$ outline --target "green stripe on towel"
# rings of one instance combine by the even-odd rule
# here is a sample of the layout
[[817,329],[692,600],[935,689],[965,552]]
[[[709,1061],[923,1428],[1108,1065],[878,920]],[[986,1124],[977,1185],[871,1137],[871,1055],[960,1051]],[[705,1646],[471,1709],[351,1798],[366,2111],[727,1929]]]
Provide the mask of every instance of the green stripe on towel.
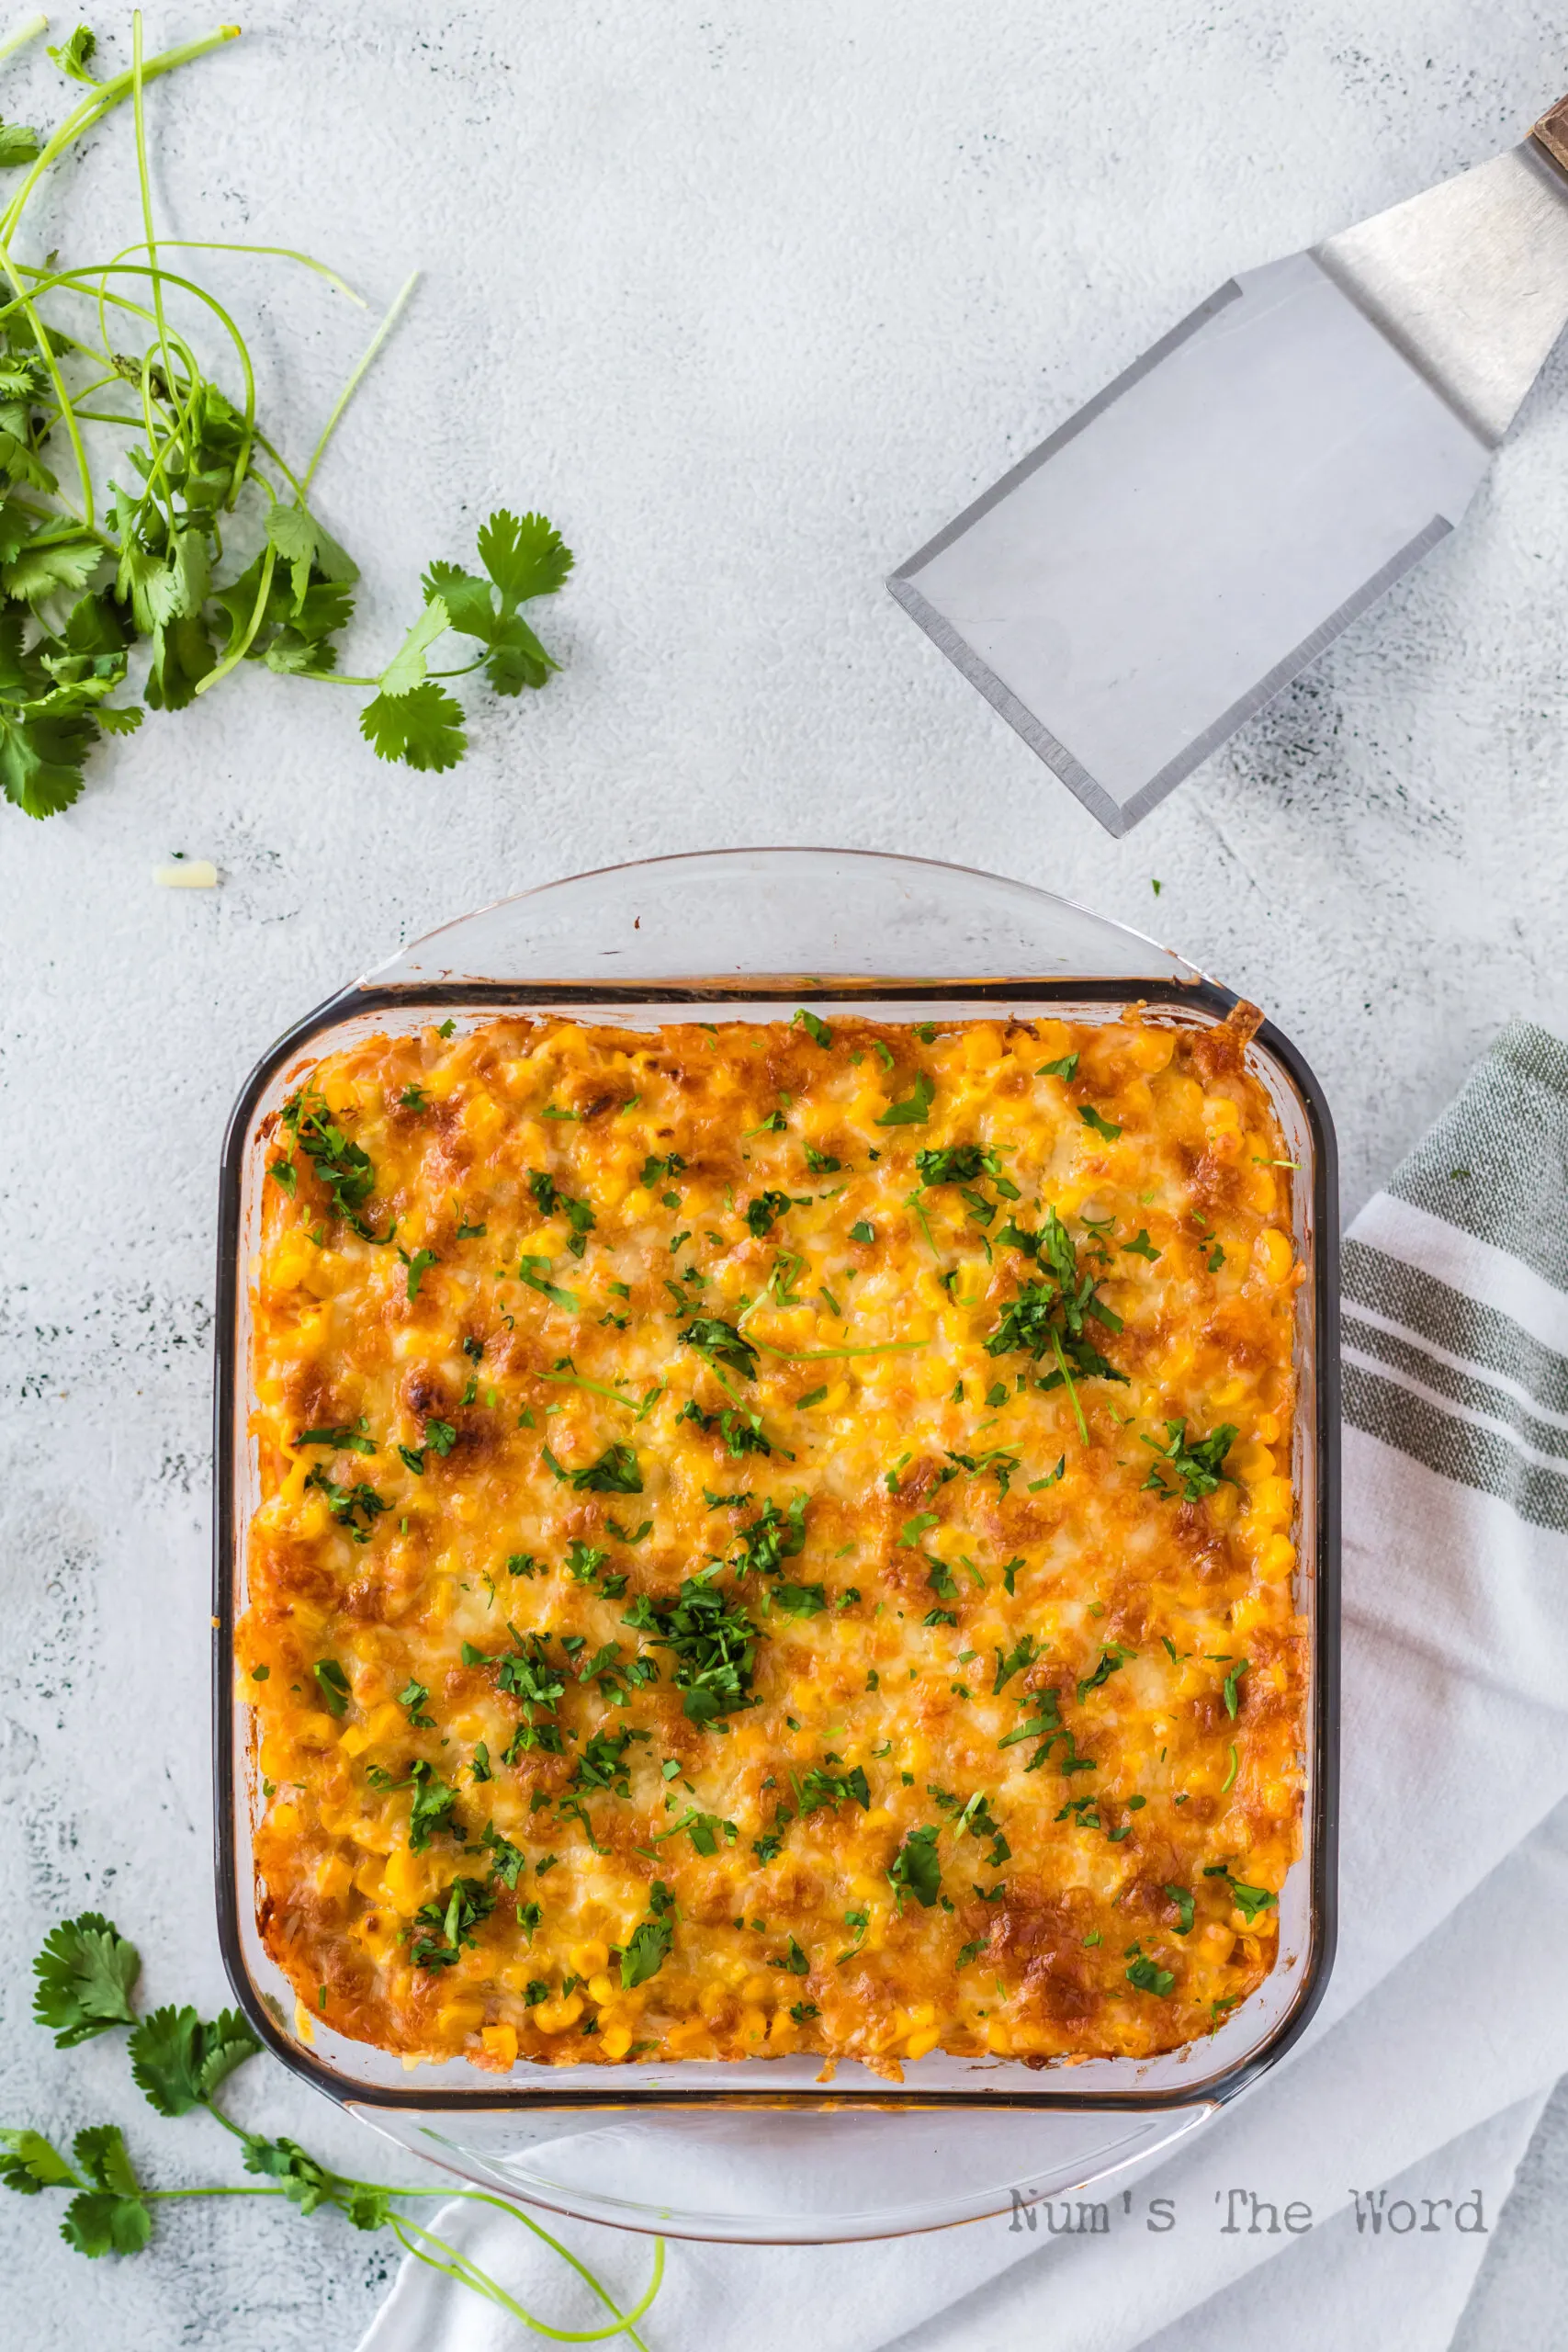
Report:
[[1560,1459],[1568,1475],[1568,1427],[1548,1422],[1532,1414],[1515,1396],[1463,1367],[1457,1367],[1430,1353],[1418,1343],[1364,1321],[1351,1310],[1342,1317],[1342,1343],[1435,1393],[1435,1403],[1450,1402],[1462,1413],[1485,1417],[1503,1424],[1521,1444],[1536,1453]]
[[1352,1425],[1413,1457],[1431,1471],[1507,1502],[1523,1521],[1558,1532],[1568,1532],[1568,1476],[1529,1462],[1507,1438],[1455,1418],[1382,1376],[1348,1363],[1342,1373],[1345,1417]]
[[1389,1193],[1518,1258],[1553,1287],[1568,1293],[1568,1045],[1533,1023],[1517,1022],[1503,1029],[1450,1110],[1396,1171]]
[[[1568,1413],[1568,1357],[1552,1351],[1500,1310],[1352,1236],[1344,1244],[1343,1277],[1346,1304],[1371,1309],[1479,1369],[1506,1374],[1548,1410]],[[1565,1177],[1562,1196],[1568,1216],[1568,1181]]]

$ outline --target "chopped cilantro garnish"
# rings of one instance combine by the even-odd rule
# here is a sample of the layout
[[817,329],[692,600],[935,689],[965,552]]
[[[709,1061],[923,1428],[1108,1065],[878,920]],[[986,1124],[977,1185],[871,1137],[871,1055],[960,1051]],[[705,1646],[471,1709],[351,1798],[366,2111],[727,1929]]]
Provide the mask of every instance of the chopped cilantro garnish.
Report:
[[678,1335],[678,1343],[689,1346],[711,1363],[724,1365],[748,1378],[755,1377],[758,1358],[756,1347],[739,1332],[736,1326],[715,1317],[695,1317]]
[[916,1077],[911,1093],[907,1097],[893,1102],[877,1117],[875,1124],[885,1126],[926,1124],[934,1095],[934,1084],[928,1073],[921,1071]]
[[773,1226],[792,1204],[790,1195],[775,1190],[769,1190],[757,1196],[749,1204],[745,1214],[745,1220],[751,1234],[757,1238],[765,1238],[771,1232]]
[[774,1604],[786,1614],[807,1619],[821,1613],[827,1606],[825,1589],[821,1584],[804,1585],[788,1583],[782,1583],[773,1589],[772,1598]]
[[636,1450],[628,1444],[617,1442],[611,1444],[595,1462],[569,1474],[575,1491],[635,1495],[643,1492],[643,1483]]
[[682,1709],[687,1720],[701,1727],[758,1704],[751,1690],[759,1631],[728,1596],[718,1591],[706,1575],[684,1579],[675,1600],[658,1604],[643,1593],[622,1622],[671,1652],[675,1660],[673,1682],[683,1693]]
[[306,1476],[305,1487],[316,1488],[325,1496],[331,1516],[348,1530],[356,1544],[368,1544],[376,1519],[389,1508],[374,1488],[363,1481],[347,1487],[333,1482],[320,1465]]
[[351,1687],[341,1665],[335,1659],[324,1659],[315,1663],[311,1670],[318,1685],[322,1702],[333,1716],[340,1719],[345,1714],[351,1693]]
[[378,1236],[358,1214],[375,1189],[376,1176],[372,1160],[335,1121],[321,1095],[302,1089],[282,1108],[281,1118],[327,1191],[333,1209],[363,1239],[381,1245],[391,1239],[392,1228]]
[[407,1711],[411,1728],[434,1727],[434,1718],[421,1711],[430,1694],[427,1686],[412,1678],[397,1696],[396,1702]]
[[588,1235],[596,1224],[594,1212],[585,1200],[563,1193],[547,1171],[534,1169],[529,1175],[529,1186],[541,1215],[547,1218],[564,1214],[570,1229],[567,1244],[568,1253],[580,1260],[584,1255]]
[[375,1443],[365,1433],[367,1423],[363,1419],[355,1424],[327,1426],[304,1430],[294,1441],[295,1447],[321,1446],[335,1451],[350,1451],[367,1455],[373,1454],[377,1450]]
[[863,1768],[855,1766],[848,1773],[832,1773],[824,1767],[812,1767],[796,1784],[802,1819],[817,1811],[852,1801],[866,1811],[870,1806],[870,1792]]
[[556,1305],[574,1314],[580,1312],[581,1303],[577,1295],[569,1289],[553,1284],[547,1278],[550,1261],[543,1256],[525,1255],[521,1258],[518,1278]]
[[1248,1671],[1249,1661],[1244,1658],[1233,1664],[1223,1684],[1223,1693],[1227,1714],[1234,1720],[1238,1713],[1240,1678]]
[[674,1928],[674,1900],[663,1881],[654,1880],[649,1893],[649,1915],[637,1925],[621,1956],[620,1973],[623,1990],[633,1990],[657,1973],[672,1950]]
[[[1162,1448],[1145,1435],[1142,1440],[1157,1456],[1143,1486],[1171,1499],[1180,1494],[1189,1501],[1198,1501],[1214,1491],[1222,1482],[1225,1458],[1239,1431],[1231,1424],[1221,1425],[1201,1439],[1189,1443],[1185,1420],[1167,1420],[1168,1443]],[[1168,1484],[1164,1473],[1168,1471],[1175,1483]]]
[[900,1911],[906,1894],[912,1894],[923,1909],[935,1906],[941,1889],[941,1867],[935,1846],[939,1830],[932,1825],[910,1830],[900,1847],[886,1874]]
[[413,1967],[429,1970],[454,1965],[458,1961],[462,1949],[475,1945],[475,1930],[494,1910],[495,1895],[480,1880],[460,1876],[443,1893],[419,1908],[415,1915],[416,1934],[409,1953]]

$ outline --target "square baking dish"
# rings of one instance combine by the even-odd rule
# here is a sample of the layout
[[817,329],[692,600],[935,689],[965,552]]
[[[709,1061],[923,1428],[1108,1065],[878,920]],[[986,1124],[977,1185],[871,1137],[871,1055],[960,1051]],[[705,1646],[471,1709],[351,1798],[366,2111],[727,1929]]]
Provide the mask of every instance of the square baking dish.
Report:
[[1333,1130],[1319,1088],[1292,1046],[1266,1022],[1248,1050],[1299,1168],[1292,1185],[1292,1239],[1309,1272],[1297,1295],[1296,1598],[1311,1635],[1301,1853],[1280,1896],[1280,1960],[1252,1996],[1203,2041],[1148,2059],[1099,2059],[1049,2066],[934,2053],[907,2065],[901,2086],[845,2063],[826,2088],[814,2058],[516,2068],[502,2078],[458,2061],[416,2067],[304,2019],[256,1931],[249,1708],[234,1685],[233,1629],[244,1604],[244,1532],[257,1496],[248,1423],[249,1284],[258,1230],[262,1127],[315,1059],[367,1035],[451,1018],[462,1026],[504,1011],[560,1012],[648,1028],[721,1005],[727,1019],[774,1020],[801,1005],[910,1023],[986,1013],[1111,1019],[1134,1000],[1183,1026],[1218,1023],[1237,1000],[1171,953],[1061,899],[999,877],[914,859],[841,851],[746,850],[650,861],[572,878],[505,900],[427,936],[296,1023],[251,1074],[233,1110],[223,1152],[219,1229],[214,1634],[216,1869],[221,1944],[237,1998],[269,2047],[298,2075],[409,2144],[508,2193],[591,2218],[710,2237],[814,2240],[878,2234],[1004,2210],[1011,2195],[1041,2196],[1122,2173],[1205,2120],[1276,2062],[1301,2033],[1324,1989],[1334,1949],[1338,1611],[1337,1190]]

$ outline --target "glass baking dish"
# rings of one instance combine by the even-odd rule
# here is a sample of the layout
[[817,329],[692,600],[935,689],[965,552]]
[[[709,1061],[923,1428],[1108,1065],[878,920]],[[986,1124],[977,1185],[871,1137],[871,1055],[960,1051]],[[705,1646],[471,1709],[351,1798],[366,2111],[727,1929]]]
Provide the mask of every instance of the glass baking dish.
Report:
[[1338,1600],[1337,1189],[1333,1128],[1318,1085],[1289,1041],[1265,1023],[1248,1053],[1289,1139],[1294,1239],[1311,1277],[1298,1292],[1295,1572],[1311,1655],[1302,1852],[1280,1895],[1280,1958],[1264,1984],[1203,2042],[1146,2060],[1108,2059],[1036,2069],[1017,2061],[930,2055],[908,2064],[898,2086],[848,2063],[819,2086],[816,2058],[516,2068],[503,2079],[458,2061],[420,2067],[311,2024],[263,1947],[256,1927],[249,1711],[233,1676],[233,1626],[244,1604],[244,1531],[256,1496],[248,1421],[249,1281],[258,1230],[262,1125],[318,1057],[377,1030],[538,1009],[649,1027],[718,1004],[729,1019],[773,1019],[800,1004],[912,1023],[982,1012],[1108,1019],[1134,999],[1184,1025],[1218,1023],[1237,1000],[1168,950],[1049,894],[984,873],[905,857],[827,850],[744,850],[652,860],[574,877],[509,899],[429,934],[306,1016],[264,1057],[241,1091],[224,1144],[219,1223],[214,1636],[217,1893],[222,1949],[236,1996],[264,2041],[293,2072],[405,2145],[504,2194],[587,2219],[715,2240],[800,2243],[870,2237],[980,2217],[1140,2170],[1263,2075],[1301,2034],[1325,1985],[1335,1939]]

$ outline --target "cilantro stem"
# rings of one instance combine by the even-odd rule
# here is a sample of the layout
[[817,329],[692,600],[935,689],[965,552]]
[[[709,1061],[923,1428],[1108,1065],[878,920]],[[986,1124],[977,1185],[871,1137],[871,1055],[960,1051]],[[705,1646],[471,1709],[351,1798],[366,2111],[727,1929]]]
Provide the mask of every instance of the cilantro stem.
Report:
[[359,385],[409,300],[417,283],[419,272],[412,273],[394,299],[346,381],[322,429],[303,476],[300,487],[300,499],[302,503],[327,447]]
[[22,46],[38,37],[48,28],[48,18],[39,12],[26,19],[0,42],[0,62]]
[[287,2196],[287,2189],[276,2188],[218,2185],[164,2190],[139,2188],[136,2195],[144,2202],[169,2201],[199,2197],[259,2197],[275,2198]]
[[276,548],[269,542],[263,561],[254,605],[245,628],[231,644],[223,660],[197,683],[194,691],[197,696],[231,673],[244,657],[261,625],[266,607],[276,560]]
[[617,1404],[640,1418],[639,1408],[637,1400],[621,1396],[616,1390],[573,1374],[553,1372],[539,1375],[543,1380],[562,1385],[571,1385]]
[[[243,254],[288,259],[320,276],[358,308],[368,308],[364,299],[337,273],[326,264],[297,249],[240,242],[163,238],[159,242],[162,250],[190,250]],[[127,254],[148,249],[143,241],[122,247],[113,257],[113,263],[121,262]]]
[[[87,130],[130,95],[136,76],[128,71],[105,82],[81,101],[56,130],[28,169],[27,176],[0,218],[0,242],[10,241],[33,190],[44,172]],[[239,26],[231,25],[159,54],[142,66],[140,78],[143,85],[241,37]]]
[[761,1351],[781,1360],[796,1361],[826,1361],[920,1350],[929,1345],[928,1341],[909,1341],[856,1345],[820,1351],[795,1351],[779,1349],[755,1337],[750,1343]]
[[[558,2329],[530,2313],[458,2249],[405,2216],[391,2212],[388,2223],[404,2249],[434,2269],[456,2279],[543,2335],[559,2343],[595,2343],[625,2332],[642,2352],[647,2348],[633,2324],[649,2309],[663,2278],[664,2248],[662,2240],[656,2240],[653,2276],[647,2292],[630,2312],[622,2315],[600,2282],[560,2243],[521,2212],[498,2199],[479,2196],[475,2199],[511,2213],[561,2256],[615,2314],[612,2326],[581,2331]],[[440,2191],[423,2191],[424,2195],[444,2194]],[[439,2253],[426,2252],[425,2247],[437,2248]]]
[[940,1265],[941,1255],[918,1192],[908,1196],[907,1205],[910,1206],[934,1257]]
[[[0,306],[0,322],[4,322],[13,309],[20,307],[29,313],[29,300],[60,287],[80,286],[80,281],[93,279],[100,282],[99,303],[108,302],[144,320],[155,320],[155,313],[124,297],[104,293],[101,282],[110,276],[152,277],[153,272],[146,266],[116,262],[75,269],[45,272],[17,265],[19,274],[34,281],[29,294],[18,288],[17,301]],[[157,272],[166,285],[175,286],[207,306],[228,332],[245,382],[244,427],[247,439],[261,437],[254,433],[254,377],[248,349],[237,325],[226,309],[202,287],[173,271]],[[185,358],[186,377],[193,388],[205,380],[192,353],[177,331],[172,331],[175,344]],[[92,347],[72,339],[74,349],[90,352]],[[268,447],[267,454],[282,467],[276,452]],[[170,398],[175,397],[175,385],[170,381]]]
[[[387,2221],[405,2250],[510,2312],[531,2329],[561,2342],[586,2343],[602,2341],[624,2330],[641,2352],[648,2350],[633,2324],[647,2312],[659,2291],[664,2271],[665,2251],[663,2239],[655,2239],[653,2273],[644,2295],[630,2311],[623,2314],[604,2285],[563,2243],[511,2200],[477,2189],[407,2187],[366,2182],[352,2177],[331,2175],[335,2188],[366,2190],[396,2198],[470,2201],[488,2205],[516,2221],[566,2262],[615,2316],[614,2326],[581,2332],[557,2330],[525,2310],[460,2251],[405,2216],[390,2211]],[[209,2097],[203,2103],[214,2120],[243,2143],[252,2137]],[[210,2193],[287,2195],[287,2189],[154,2192],[175,2196]],[[412,2242],[417,2236],[452,2257],[445,2262]]]
[[1087,1448],[1089,1442],[1087,1425],[1071,1372],[1066,1363],[1059,1334],[1053,1325],[1051,1332],[1053,1350],[1065,1384],[1082,1442]]
[[172,393],[174,382],[173,358],[169,347],[161,275],[158,266],[145,137],[142,16],[139,8],[132,11],[132,82],[134,140],[145,246],[152,274],[153,304],[166,380]]

